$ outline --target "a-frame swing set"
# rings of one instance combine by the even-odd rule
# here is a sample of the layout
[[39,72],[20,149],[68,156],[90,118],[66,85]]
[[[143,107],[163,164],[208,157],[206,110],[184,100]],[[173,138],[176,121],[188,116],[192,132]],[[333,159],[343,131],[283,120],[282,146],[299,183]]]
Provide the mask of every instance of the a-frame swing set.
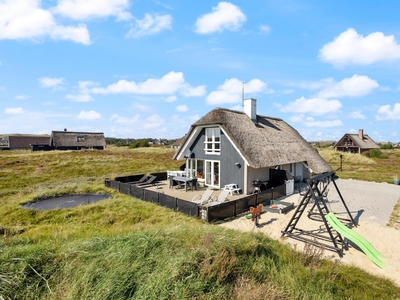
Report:
[[[282,237],[286,236],[292,238],[305,242],[323,247],[328,250],[334,251],[338,253],[341,258],[343,255],[343,249],[348,249],[348,245],[340,233],[337,232],[325,217],[330,212],[325,200],[325,196],[327,193],[329,184],[332,182],[348,215],[349,219],[341,218],[340,219],[356,226],[358,225],[353,218],[334,180],[335,172],[330,172],[328,173],[313,177],[307,180],[307,188],[305,193],[292,217],[284,231],[282,231]],[[319,216],[325,227],[328,236],[324,234],[324,230],[304,230],[297,227],[297,225],[307,208],[308,204],[313,202],[313,205],[309,213],[309,218],[315,208],[318,210],[316,214]]]

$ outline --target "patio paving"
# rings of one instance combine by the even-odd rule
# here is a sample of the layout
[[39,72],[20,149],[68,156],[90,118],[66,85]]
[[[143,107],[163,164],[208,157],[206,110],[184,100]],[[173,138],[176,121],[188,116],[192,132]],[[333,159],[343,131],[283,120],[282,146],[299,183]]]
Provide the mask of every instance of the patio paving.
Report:
[[[208,187],[197,187],[197,190],[193,188],[193,192],[189,186],[185,193],[185,189],[177,189],[176,186],[169,188],[169,180],[164,181],[159,181],[157,186],[149,186],[145,187],[145,189],[154,191],[185,200],[192,201],[193,198],[198,195],[197,199],[203,194],[205,190],[210,189],[214,190],[213,198],[218,197],[223,189],[220,189]],[[238,194],[234,193],[233,195],[228,194],[227,201],[237,200],[244,197],[249,196],[242,193]]]

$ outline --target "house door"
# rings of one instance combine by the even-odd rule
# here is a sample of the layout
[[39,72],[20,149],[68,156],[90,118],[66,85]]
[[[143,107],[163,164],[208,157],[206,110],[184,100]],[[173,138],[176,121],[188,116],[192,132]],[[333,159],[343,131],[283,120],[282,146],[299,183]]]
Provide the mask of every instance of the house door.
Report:
[[220,175],[219,161],[206,161],[205,164],[205,171],[206,173],[205,184],[209,186],[213,186],[219,188],[219,179]]

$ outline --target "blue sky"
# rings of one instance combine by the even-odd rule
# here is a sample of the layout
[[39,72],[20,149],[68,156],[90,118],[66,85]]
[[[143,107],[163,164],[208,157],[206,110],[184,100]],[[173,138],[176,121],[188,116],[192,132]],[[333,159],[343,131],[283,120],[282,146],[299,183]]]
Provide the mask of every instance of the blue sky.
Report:
[[376,141],[400,142],[400,1],[393,1],[240,1],[110,0],[0,0],[0,133],[49,133],[53,130],[104,132],[107,137],[142,138],[179,138],[187,132],[191,124],[214,108],[219,107],[241,110],[242,89],[244,81],[245,98],[256,98],[258,114],[284,119],[309,141],[322,140],[337,140],[347,133],[355,133],[362,129]]

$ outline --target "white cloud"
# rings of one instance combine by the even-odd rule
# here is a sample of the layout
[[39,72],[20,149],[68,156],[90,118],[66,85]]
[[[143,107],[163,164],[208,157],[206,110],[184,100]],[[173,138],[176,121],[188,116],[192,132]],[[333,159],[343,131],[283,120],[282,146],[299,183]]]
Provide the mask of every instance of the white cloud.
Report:
[[187,112],[188,110],[188,109],[187,105],[178,105],[176,108],[177,111],[180,112]]
[[379,120],[400,120],[400,103],[396,103],[393,105],[393,109],[391,105],[387,105],[381,106],[378,110],[378,114],[376,115],[376,119]]
[[71,100],[75,102],[89,102],[94,100],[92,96],[89,94],[78,94],[76,95],[72,94],[68,94],[64,97],[67,99]]
[[199,86],[195,87],[192,87],[188,85],[184,85],[182,88],[181,92],[183,96],[190,97],[196,97],[205,95],[206,91],[206,89],[204,85]]
[[165,122],[165,121],[161,116],[157,114],[154,114],[145,119],[145,120],[143,128],[146,129],[155,129],[161,127]]
[[[227,79],[223,84],[219,86],[217,91],[213,91],[207,96],[206,101],[207,105],[231,104],[239,103],[242,98],[242,94],[243,82],[235,78]],[[245,94],[252,94],[262,92],[266,90],[267,84],[262,81],[258,79],[252,79],[252,80],[244,84],[244,88]]]
[[325,80],[326,86],[323,90],[319,92],[318,96],[322,98],[346,97],[357,97],[364,96],[370,93],[374,89],[379,87],[379,85],[376,81],[372,79],[367,76],[362,76],[355,74],[350,78],[346,78],[339,82],[335,82],[329,79]]
[[139,38],[145,36],[153,35],[158,33],[164,30],[172,29],[171,23],[172,24],[172,15],[161,15],[153,14],[155,15],[145,14],[145,17],[141,20],[135,20],[135,24],[129,31],[125,37]]
[[99,119],[101,118],[101,114],[93,110],[89,111],[81,111],[77,117],[78,119],[85,120],[94,120]]
[[352,27],[347,30],[334,39],[334,41],[324,45],[319,52],[319,56],[321,60],[340,66],[352,64],[366,65],[381,61],[391,61],[400,59],[400,45],[398,45],[393,35],[386,36],[381,32],[374,32],[365,37],[357,33]]
[[126,21],[132,18],[132,16],[127,10],[129,7],[129,0],[59,0],[57,6],[52,9],[53,12],[72,19],[77,20],[85,20],[93,18],[105,18],[109,16],[115,16],[118,21]]
[[23,108],[19,107],[15,107],[17,108],[7,108],[4,110],[5,114],[9,114],[13,115],[22,114],[24,112]]
[[178,100],[178,98],[174,95],[170,96],[168,96],[165,100],[165,102],[173,102]]
[[89,33],[85,25],[81,24],[77,27],[69,26],[65,27],[57,24],[49,11],[39,8],[40,0],[3,0],[0,4],[0,39],[31,39],[36,40],[48,36],[56,40],[70,40],[77,43],[81,43],[88,46],[91,42]]
[[334,127],[343,126],[343,124],[341,120],[325,121],[319,121],[309,120],[304,123],[304,125],[307,127],[316,127],[320,128],[325,127],[323,128],[330,127]]
[[59,78],[41,77],[43,78],[39,78],[38,80],[40,84],[43,88],[50,88],[57,89],[60,85],[64,84],[64,78]]
[[228,2],[219,2],[217,6],[212,8],[213,12],[204,15],[198,18],[196,22],[196,27],[195,31],[200,34],[208,34],[216,32],[220,32],[225,29],[233,31],[239,29],[246,20],[246,17],[240,9],[240,8]]
[[350,113],[349,116],[350,118],[355,119],[366,119],[365,115],[361,112],[361,110],[357,111],[355,111]]
[[131,118],[124,117],[117,115],[119,114],[114,114],[113,116],[112,114],[111,120],[121,124],[129,125],[136,124],[140,123],[140,115],[138,114],[134,116]]
[[271,28],[267,25],[261,25],[260,28],[261,33],[266,34],[270,34],[271,30]]
[[64,97],[75,102],[89,102],[94,100],[92,96],[90,94],[90,89],[92,86],[96,86],[97,84],[91,81],[79,81],[78,83],[78,87],[79,91],[78,94],[68,94]]
[[120,80],[116,83],[110,85],[105,88],[97,87],[91,89],[91,93],[98,94],[116,94],[121,93],[144,94],[152,95],[153,94],[173,94],[177,92],[180,92],[186,96],[197,96],[196,92],[203,89],[200,87],[192,87],[186,83],[182,72],[173,72],[173,71],[163,76],[161,79],[149,79],[141,83],[137,83],[133,81]]
[[20,100],[25,100],[30,98],[30,96],[26,95],[19,95],[15,96],[15,99]]
[[319,98],[315,98],[307,99],[302,97],[296,100],[281,108],[282,113],[283,112],[307,113],[314,115],[321,115],[338,111],[342,106],[341,102],[338,100],[330,100]]

